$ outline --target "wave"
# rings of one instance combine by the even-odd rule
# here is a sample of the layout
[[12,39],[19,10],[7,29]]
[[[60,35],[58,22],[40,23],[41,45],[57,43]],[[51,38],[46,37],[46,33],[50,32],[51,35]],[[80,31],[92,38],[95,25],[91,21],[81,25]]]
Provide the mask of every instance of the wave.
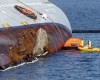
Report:
[[34,58],[36,59],[31,61],[33,62],[24,62],[20,64],[19,64],[16,66],[9,67],[3,70],[0,70],[1,71],[6,71],[10,69],[22,66],[26,64],[29,64],[34,63],[38,61],[38,58]]

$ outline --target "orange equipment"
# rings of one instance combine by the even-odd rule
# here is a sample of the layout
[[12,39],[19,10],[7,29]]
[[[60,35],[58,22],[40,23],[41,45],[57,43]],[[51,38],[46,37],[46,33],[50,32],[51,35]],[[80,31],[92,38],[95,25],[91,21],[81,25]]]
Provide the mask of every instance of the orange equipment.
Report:
[[78,38],[69,38],[64,45],[64,47],[76,47],[83,46],[81,45],[82,41],[82,40]]
[[27,9],[17,5],[14,6],[15,8],[16,9],[23,14],[33,19],[37,19],[37,16],[35,15],[36,14],[31,11]]

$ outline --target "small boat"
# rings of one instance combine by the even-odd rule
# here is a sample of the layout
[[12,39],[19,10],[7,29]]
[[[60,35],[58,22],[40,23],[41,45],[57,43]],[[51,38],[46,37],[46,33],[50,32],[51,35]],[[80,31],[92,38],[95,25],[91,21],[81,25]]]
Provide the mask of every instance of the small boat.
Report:
[[100,52],[100,48],[92,48],[82,47],[78,47],[79,50],[89,52]]
[[17,5],[14,6],[15,8],[16,9],[23,14],[33,19],[37,19],[37,16],[31,11],[25,8],[21,7]]

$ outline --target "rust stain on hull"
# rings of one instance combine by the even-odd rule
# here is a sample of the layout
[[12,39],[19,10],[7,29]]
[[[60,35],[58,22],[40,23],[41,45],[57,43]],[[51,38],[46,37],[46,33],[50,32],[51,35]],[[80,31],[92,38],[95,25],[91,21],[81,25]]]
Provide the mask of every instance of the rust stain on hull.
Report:
[[[45,25],[47,26],[39,25],[37,26],[24,26],[20,28],[12,28],[1,30],[0,31],[0,66],[4,68],[4,69],[14,62],[23,61],[23,62],[28,61],[32,59],[35,59],[33,58],[37,55],[33,55],[32,52],[33,52],[36,41],[36,34],[37,30],[41,28],[45,30],[47,32],[48,38],[49,39],[47,39],[49,43],[43,48],[43,52],[42,53],[46,52],[47,51],[49,53],[53,53],[57,50],[61,49],[61,48],[63,45],[59,35],[61,34],[57,33],[57,31],[55,32],[56,29],[53,25],[51,28],[51,25]],[[65,31],[63,30],[61,31],[65,41],[71,36],[67,34],[69,33],[65,30]],[[69,36],[65,37],[67,36],[62,33],[65,33]],[[4,66],[6,67],[3,67]]]

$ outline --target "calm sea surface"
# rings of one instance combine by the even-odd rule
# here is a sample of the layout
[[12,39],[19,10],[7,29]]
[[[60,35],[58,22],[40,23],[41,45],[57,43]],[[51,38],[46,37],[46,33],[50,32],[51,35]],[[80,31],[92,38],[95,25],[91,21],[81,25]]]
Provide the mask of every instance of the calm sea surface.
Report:
[[[82,52],[74,51],[70,52],[64,51],[60,51],[62,52],[55,53],[55,54],[48,57],[42,58],[41,58],[36,62],[33,64],[27,64],[4,72],[0,72],[0,80],[100,80],[100,53],[94,53]],[[71,23],[72,29],[100,29],[100,0],[64,0],[49,0],[52,2],[63,10],[69,19],[70,23]],[[92,42],[92,46],[95,47],[100,47],[100,37],[99,33],[74,33],[73,36],[74,37],[84,38],[85,39],[85,43],[86,45],[89,38]]]

